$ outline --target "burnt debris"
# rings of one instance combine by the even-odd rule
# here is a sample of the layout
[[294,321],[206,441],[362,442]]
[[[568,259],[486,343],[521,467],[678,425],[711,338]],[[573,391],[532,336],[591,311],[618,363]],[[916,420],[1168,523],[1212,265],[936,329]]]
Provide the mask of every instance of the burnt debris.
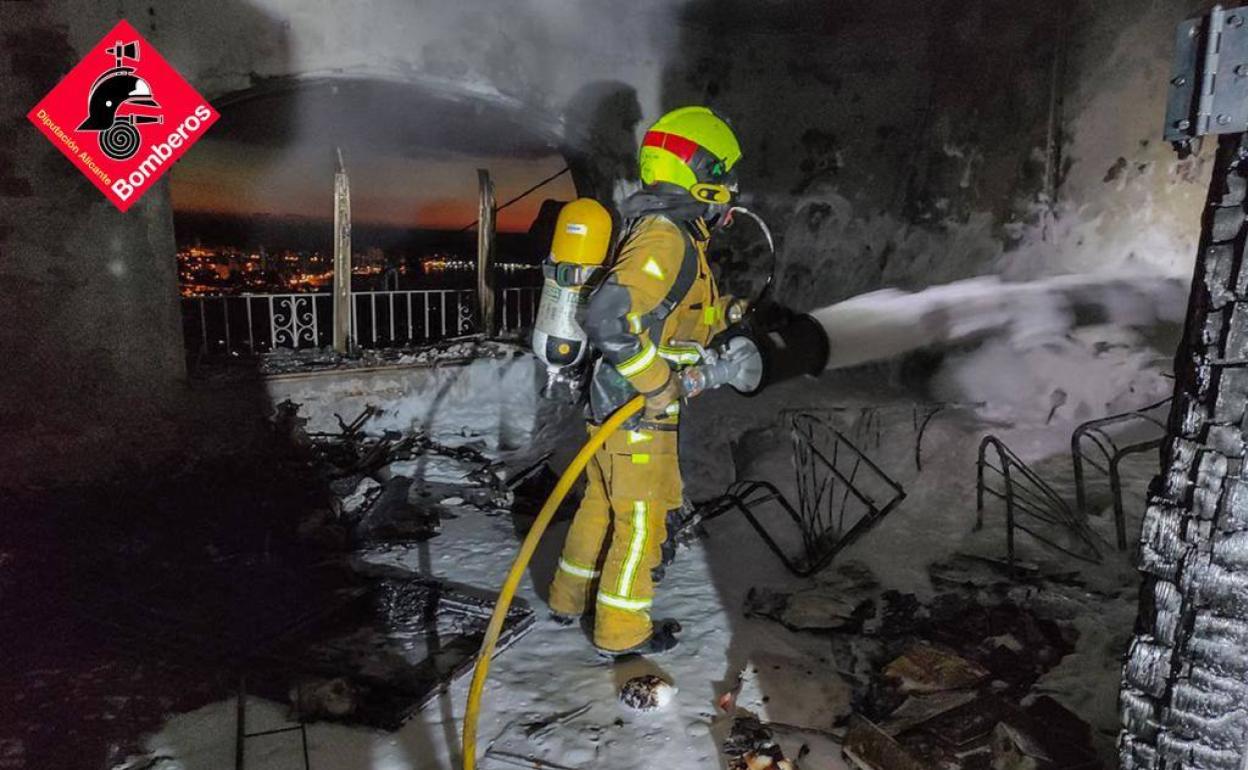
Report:
[[827,414],[790,412],[785,415],[789,423],[797,481],[797,504],[793,505],[775,485],[767,481],[743,480],[733,483],[723,495],[703,503],[693,515],[678,523],[675,531],[680,532],[730,512],[740,512],[772,552],[793,575],[807,578],[827,568],[838,553],[866,534],[905,499],[904,487],[832,424]]
[[827,635],[838,672],[853,686],[852,715],[837,728],[845,757],[862,770],[932,769],[937,768],[1039,770],[1100,767],[1089,726],[1051,698],[1033,692],[1034,684],[1073,650],[1078,635],[1070,625],[1044,616],[1041,603],[1028,601],[1013,580],[1005,579],[1008,566],[962,556],[932,567],[934,583],[946,589],[929,600],[880,588],[866,569],[849,563],[829,573],[821,585],[791,593],[752,591],[746,601],[747,615],[771,619],[792,629]]
[[723,746],[725,754],[728,758],[728,770],[794,770],[795,766],[786,756],[776,741],[771,729],[753,717],[745,716],[736,718],[733,723],[730,734]]
[[[452,447],[422,435],[368,434],[369,408],[328,435],[309,433],[295,403],[278,404],[267,441],[221,458],[190,458],[177,464],[118,477],[111,483],[5,497],[2,508],[15,514],[0,538],[0,587],[7,635],[3,644],[10,675],[0,679],[0,700],[11,705],[0,725],[0,745],[19,745],[49,767],[119,766],[144,755],[140,739],[168,717],[246,692],[288,704],[295,723],[324,719],[392,730],[471,666],[493,605],[493,595],[402,570],[381,571],[358,557],[362,551],[434,537],[448,516],[510,505],[513,497],[499,465],[468,439]],[[518,602],[507,617],[500,644],[507,645],[529,629],[534,614]],[[463,501],[453,507],[444,501],[454,493]]]
[[[275,433],[299,456],[308,461],[325,480],[329,493],[325,504],[332,517],[317,514],[318,526],[309,525],[313,539],[332,540],[339,535],[359,544],[398,544],[424,541],[440,533],[442,519],[456,516],[455,510],[466,507],[493,514],[511,511],[520,493],[525,505],[542,491],[537,484],[551,474],[543,460],[510,479],[504,478],[504,465],[486,454],[484,446],[467,438],[463,444],[449,445],[420,432],[404,435],[394,431],[369,433],[366,426],[381,411],[370,405],[350,421],[337,414],[338,432],[307,433],[305,419],[299,416],[300,406],[288,400],[278,404],[272,422]],[[338,533],[324,533],[324,527],[338,528]]]

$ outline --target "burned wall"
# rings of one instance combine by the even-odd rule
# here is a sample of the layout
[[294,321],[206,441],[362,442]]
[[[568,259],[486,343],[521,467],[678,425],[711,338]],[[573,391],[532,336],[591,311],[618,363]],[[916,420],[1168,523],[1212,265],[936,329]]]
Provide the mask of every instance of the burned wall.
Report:
[[4,114],[0,145],[0,489],[38,471],[58,475],[102,466],[126,451],[124,435],[137,440],[161,416],[177,409],[171,394],[186,372],[177,318],[173,228],[166,184],[160,183],[126,215],[116,211],[25,119],[25,114],[77,61],[83,46],[69,34],[62,18],[39,3],[8,3],[0,35],[6,55],[0,59],[0,109]]
[[[663,107],[703,100],[731,117],[744,137],[743,187],[782,239],[777,285],[784,300],[806,309],[883,286],[914,288],[993,271],[1015,277],[1118,268],[1190,272],[1199,207],[1208,170],[1202,157],[1178,163],[1160,137],[1174,25],[1201,5],[1191,0],[1027,3],[992,0],[922,3],[895,0],[871,4],[695,2],[684,7],[679,53],[664,68]],[[756,287],[767,267],[757,239],[739,236],[731,272],[752,276],[734,289]]]
[[1024,230],[1018,248],[1002,260],[1005,270],[1029,276],[1041,270],[1070,271],[1104,268],[1151,269],[1174,272],[1190,279],[1199,235],[1199,223],[1213,157],[1212,149],[1182,161],[1161,138],[1176,24],[1214,4],[1189,0],[1143,3],[1120,0],[1083,2],[1071,20],[1068,73],[1063,85],[1063,167],[1055,220],[1046,227]]

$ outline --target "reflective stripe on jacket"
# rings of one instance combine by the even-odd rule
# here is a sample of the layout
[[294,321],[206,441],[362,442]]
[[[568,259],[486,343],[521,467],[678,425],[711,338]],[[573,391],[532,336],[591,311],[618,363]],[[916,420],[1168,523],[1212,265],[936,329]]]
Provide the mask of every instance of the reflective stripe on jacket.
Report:
[[731,298],[721,297],[706,259],[709,232],[702,220],[683,226],[654,213],[635,220],[620,245],[614,265],[590,299],[585,316],[585,328],[592,344],[603,354],[595,370],[589,407],[594,423],[602,421],[637,393],[651,394],[665,387],[673,369],[699,362],[694,343],[704,345],[724,328],[724,311]]

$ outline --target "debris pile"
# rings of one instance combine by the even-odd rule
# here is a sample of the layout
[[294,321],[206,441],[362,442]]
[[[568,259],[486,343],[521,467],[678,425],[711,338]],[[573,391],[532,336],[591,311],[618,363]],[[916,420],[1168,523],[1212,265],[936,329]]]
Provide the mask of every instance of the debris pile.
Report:
[[[851,563],[829,573],[819,585],[793,593],[752,590],[746,600],[746,615],[770,619],[795,630],[829,635],[838,672],[853,686],[852,715],[838,725],[844,756],[860,770],[989,770],[1068,770],[1100,767],[1089,726],[1053,699],[1032,691],[1037,680],[1074,649],[1077,633],[1069,626],[1044,617],[1019,591],[988,592],[982,576],[999,566],[963,555],[932,567],[934,584],[952,589],[923,602],[913,595],[881,590],[867,570]],[[977,585],[960,584],[977,576],[981,578]]]
[[729,736],[724,743],[724,751],[728,759],[728,770],[794,770],[795,765],[785,757],[784,752],[776,742],[772,731],[753,716],[744,716],[735,719]]
[[383,366],[433,366],[467,362],[485,358],[501,359],[517,355],[523,350],[520,346],[504,342],[487,341],[478,335],[456,338],[409,348],[360,349],[349,355],[339,354],[331,348],[299,349],[277,348],[259,359],[259,373],[266,376],[314,371],[366,369]]
[[334,433],[307,433],[305,418],[299,416],[300,405],[288,400],[278,404],[271,425],[294,453],[316,466],[330,493],[324,509],[313,513],[299,527],[303,539],[328,544],[351,542],[359,544],[419,542],[438,535],[443,519],[456,517],[458,509],[473,508],[490,515],[499,515],[517,508],[533,507],[532,499],[544,498],[548,477],[553,477],[545,458],[508,478],[502,462],[487,455],[484,442],[466,434],[463,442],[452,446],[419,432],[405,435],[394,431],[368,432],[368,423],[382,411],[369,405],[350,422],[335,414],[340,428]]
[[879,585],[868,569],[850,562],[822,576],[816,586],[794,592],[779,592],[767,589],[750,589],[745,601],[745,613],[747,617],[760,617],[773,620],[795,631],[835,631],[854,632],[861,631],[874,608],[873,599],[878,593]]
[[[356,559],[352,561],[344,600],[281,650],[285,663],[274,678],[259,677],[254,689],[276,699],[289,698],[296,720],[321,719],[393,730],[472,664],[494,604],[492,594]],[[463,441],[452,445],[421,432],[369,431],[369,424],[383,412],[370,405],[350,421],[337,414],[337,432],[308,432],[298,404],[288,400],[278,404],[270,423],[289,452],[324,481],[324,505],[304,515],[298,526],[298,537],[340,551],[424,541],[441,533],[442,522],[472,508],[490,515],[505,514],[528,493],[545,495],[539,487],[552,474],[544,457],[508,478],[503,461],[487,456],[485,443],[464,432]],[[534,613],[518,600],[507,616],[499,642],[500,651],[530,628]]]
[[[273,697],[289,696],[295,718],[325,720],[391,730],[396,729],[452,681],[471,669],[493,609],[494,597],[487,592],[393,569],[372,567],[364,590],[355,592],[354,598],[282,653],[290,663],[281,677],[268,684]],[[505,618],[498,648],[503,650],[531,628],[535,614],[523,602],[515,602]]]
[[905,715],[876,724],[863,716],[852,717],[844,745],[844,755],[855,766],[864,770],[926,770],[930,768],[959,768],[991,770],[1089,770],[1103,766],[1092,749],[1090,728],[1049,696],[1039,696],[1024,706],[993,695],[966,693],[957,695],[928,696],[932,701],[908,710]]
[[[271,417],[268,440],[221,457],[197,458],[97,485],[33,492],[9,502],[9,510],[41,514],[16,516],[0,544],[0,587],[9,634],[5,647],[13,674],[0,684],[0,699],[22,705],[0,732],[0,747],[21,744],[43,767],[114,766],[142,753],[141,737],[175,714],[243,693],[290,705],[292,722],[322,719],[386,729],[397,726],[472,665],[494,605],[494,591],[476,591],[397,568],[387,574],[368,562],[377,542],[414,541],[434,536],[449,516],[475,505],[492,513],[508,505],[514,494],[499,464],[468,436],[458,439],[368,431],[378,410],[366,409],[327,435],[310,432],[297,404],[287,401]],[[517,601],[506,618],[500,643],[506,645],[527,631],[534,619],[532,611]]]

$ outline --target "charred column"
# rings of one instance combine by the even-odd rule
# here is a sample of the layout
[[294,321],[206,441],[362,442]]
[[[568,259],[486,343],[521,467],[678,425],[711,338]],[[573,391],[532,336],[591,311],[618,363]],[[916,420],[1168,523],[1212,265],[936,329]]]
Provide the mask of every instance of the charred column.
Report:
[[1145,575],[1137,632],[1124,670],[1120,706],[1123,724],[1120,740],[1121,767],[1131,770],[1176,770],[1183,768],[1242,770],[1248,763],[1248,478],[1244,465],[1248,418],[1248,274],[1244,268],[1248,143],[1243,132],[1248,126],[1248,94],[1242,93],[1248,46],[1241,10],[1225,12],[1217,7],[1207,19],[1188,21],[1181,27],[1166,137],[1184,146],[1202,134],[1220,134],[1184,334],[1175,362],[1175,395],[1163,457],[1165,471],[1152,484],[1141,538],[1140,565]]

